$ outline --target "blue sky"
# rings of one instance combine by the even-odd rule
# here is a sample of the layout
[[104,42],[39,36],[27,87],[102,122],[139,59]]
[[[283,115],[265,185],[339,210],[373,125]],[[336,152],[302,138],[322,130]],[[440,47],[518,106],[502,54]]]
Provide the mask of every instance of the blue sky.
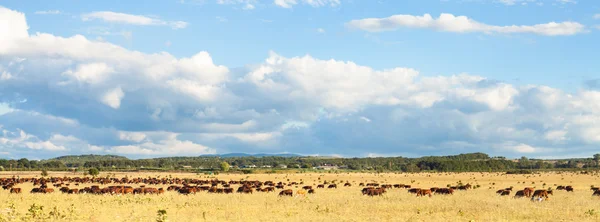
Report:
[[413,156],[479,152],[516,157],[523,155],[538,157],[589,156],[600,143],[600,91],[600,66],[596,55],[599,50],[600,4],[594,1],[557,0],[432,0],[416,1],[302,0],[184,0],[142,2],[136,1],[5,1],[0,2],[0,33],[0,93],[0,155],[9,158],[45,158],[63,154],[104,153],[143,157],[235,152],[262,153],[287,152],[314,155],[366,156]]

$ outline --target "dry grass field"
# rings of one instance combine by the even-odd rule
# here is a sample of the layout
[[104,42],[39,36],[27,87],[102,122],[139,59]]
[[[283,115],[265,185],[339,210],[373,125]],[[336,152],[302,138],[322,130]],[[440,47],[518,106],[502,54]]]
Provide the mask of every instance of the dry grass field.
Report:
[[[31,194],[32,183],[17,185],[25,191],[20,194],[11,194],[6,190],[0,190],[0,221],[158,221],[158,210],[165,210],[167,221],[600,221],[600,197],[592,197],[591,185],[600,186],[599,176],[590,174],[560,173],[546,173],[534,175],[508,175],[496,173],[429,173],[411,174],[403,173],[365,174],[359,173],[321,174],[317,173],[295,174],[221,174],[217,176],[190,174],[146,173],[103,173],[99,176],[134,177],[169,177],[230,180],[290,181],[302,182],[306,185],[316,185],[324,181],[351,182],[351,187],[340,186],[336,189],[317,189],[316,194],[290,197],[279,197],[277,193],[229,194],[213,194],[202,192],[192,195],[182,195],[170,190],[160,195],[115,195],[65,194],[58,192],[50,194]],[[360,182],[377,182],[389,184],[401,183],[420,188],[444,187],[448,184],[455,185],[459,182],[482,186],[477,189],[455,192],[453,196],[435,195],[431,197],[417,197],[403,189],[390,189],[382,196],[369,197],[361,194]],[[557,191],[546,202],[532,202],[527,198],[513,199],[514,192],[509,196],[497,196],[495,190],[513,186],[516,191],[527,186],[542,190],[556,185],[573,185],[575,192]],[[18,173],[0,172],[0,177],[11,177],[16,174],[22,177],[39,177],[39,172]],[[50,172],[50,176],[82,176],[61,172]],[[293,186],[294,192],[302,188]],[[92,184],[81,184],[80,188]]]

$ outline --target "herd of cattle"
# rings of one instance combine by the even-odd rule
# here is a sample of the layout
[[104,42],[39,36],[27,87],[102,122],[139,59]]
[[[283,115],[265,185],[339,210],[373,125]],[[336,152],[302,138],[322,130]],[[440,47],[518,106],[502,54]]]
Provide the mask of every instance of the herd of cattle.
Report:
[[[295,196],[292,187],[298,188],[296,194],[301,195],[317,193],[312,185],[306,185],[302,182],[287,182],[232,180],[231,181],[169,178],[120,178],[59,177],[43,178],[16,178],[0,178],[0,184],[4,190],[10,190],[10,193],[18,194],[24,191],[18,187],[19,184],[32,183],[34,187],[29,193],[52,193],[56,190],[66,194],[162,194],[166,191],[176,192],[186,195],[202,192],[230,194],[235,192],[249,194],[256,192],[274,192],[279,191],[279,196]],[[445,188],[433,187],[428,189],[414,188],[410,185],[399,184],[360,183],[362,195],[375,196],[381,196],[390,189],[404,189],[417,196],[426,196],[431,197],[435,194],[446,195],[452,195],[457,190],[465,191],[476,188],[469,184],[456,186],[449,186]],[[541,190],[528,187],[515,192],[514,198],[526,197],[540,201],[548,199],[548,195],[553,195],[553,189]],[[316,185],[316,188],[336,189],[338,185],[351,188],[352,183],[335,181],[326,182]],[[513,187],[495,191],[499,196],[509,196],[513,190]],[[557,186],[555,190],[564,190],[568,192],[574,192],[574,188],[570,186]],[[592,186],[593,196],[600,196],[600,188]],[[167,186],[166,190],[161,188],[146,187],[146,185],[159,186]],[[102,187],[92,184],[99,184],[103,185],[114,184],[109,186]],[[89,186],[78,188],[83,184],[90,184]],[[134,189],[133,184],[139,187]],[[234,192],[234,186],[238,186]]]

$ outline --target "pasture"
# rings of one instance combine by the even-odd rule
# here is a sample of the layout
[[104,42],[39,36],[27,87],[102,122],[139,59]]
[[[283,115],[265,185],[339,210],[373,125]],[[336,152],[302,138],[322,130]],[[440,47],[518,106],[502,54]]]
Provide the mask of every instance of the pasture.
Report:
[[[600,197],[592,196],[591,185],[600,186],[599,175],[562,172],[527,175],[509,175],[497,173],[352,173],[228,174],[210,176],[201,174],[163,173],[146,173],[102,172],[99,177],[130,178],[188,178],[201,180],[244,181],[258,180],[289,183],[294,182],[303,184],[284,187],[294,191],[294,197],[279,197],[280,188],[272,192],[254,192],[250,194],[236,193],[237,185],[232,185],[234,193],[228,194],[200,191],[195,194],[184,195],[174,191],[167,191],[162,194],[63,194],[54,186],[55,192],[46,194],[32,193],[33,183],[21,183],[14,186],[23,189],[21,194],[12,194],[7,190],[0,190],[0,221],[159,221],[163,219],[170,221],[600,221]],[[358,184],[374,182],[384,184],[406,184],[416,188],[445,187],[449,185],[470,184],[480,188],[455,191],[453,195],[443,195],[435,194],[431,197],[419,197],[403,188],[392,188],[380,196],[368,196],[361,193],[363,187]],[[533,202],[528,198],[513,198],[515,191],[527,187],[542,189],[555,188],[559,185],[571,185],[575,192],[557,190],[545,201]],[[0,178],[9,178],[16,176],[22,178],[35,177],[40,178],[40,172],[0,172]],[[49,177],[83,177],[83,175],[63,172],[50,172]],[[78,186],[71,183],[69,187],[81,189],[93,185],[104,187],[118,184],[101,184],[83,183]],[[297,191],[308,185],[314,187],[315,194],[298,195]],[[512,186],[514,191],[508,196],[499,196],[495,191]],[[338,184],[337,188],[315,188],[325,182]],[[166,188],[171,185],[146,185],[146,187]],[[125,184],[135,188],[144,184]],[[343,186],[347,181],[353,186]],[[164,213],[159,215],[161,209]]]

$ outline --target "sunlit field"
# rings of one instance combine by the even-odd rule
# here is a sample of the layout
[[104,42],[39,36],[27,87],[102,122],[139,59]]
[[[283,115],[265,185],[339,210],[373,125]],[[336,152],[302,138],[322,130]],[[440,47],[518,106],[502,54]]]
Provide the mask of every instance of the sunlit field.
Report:
[[[600,197],[592,196],[591,185],[600,186],[599,176],[595,174],[561,173],[547,173],[531,175],[508,175],[501,173],[422,173],[418,174],[398,173],[369,174],[363,173],[348,173],[330,174],[326,173],[282,174],[223,174],[211,176],[201,174],[137,173],[110,173],[102,172],[99,177],[161,177],[192,178],[206,180],[254,180],[280,182],[303,182],[303,185],[285,187],[294,191],[294,197],[280,197],[278,188],[275,192],[246,194],[234,193],[238,186],[233,184],[234,194],[221,194],[202,192],[190,195],[182,195],[175,191],[167,191],[160,195],[126,194],[122,195],[66,194],[59,192],[57,188],[50,194],[33,194],[28,192],[34,187],[32,183],[15,185],[24,191],[19,194],[12,194],[7,190],[0,190],[0,221],[200,221],[600,221]],[[481,186],[476,189],[458,190],[452,195],[435,194],[431,197],[418,197],[402,188],[391,188],[381,196],[370,197],[362,194],[360,183],[377,182],[383,184],[408,184],[415,188],[444,187],[461,183]],[[540,189],[556,188],[557,185],[572,185],[574,193],[556,189],[547,201],[533,202],[528,198],[513,198],[515,191],[528,187]],[[338,189],[319,188],[314,194],[300,195],[296,192],[306,185],[315,186],[326,181],[338,184]],[[40,172],[0,172],[0,177],[40,177]],[[508,196],[499,196],[495,191],[513,186],[513,192]],[[50,172],[50,176],[82,177],[82,175],[62,172]],[[81,184],[77,187],[71,183],[70,188],[88,187],[95,184]],[[342,185],[347,182],[351,183],[350,188]],[[135,188],[143,184],[128,184]],[[166,189],[169,185],[147,187],[162,187]],[[159,215],[160,210],[167,212]],[[107,184],[102,187],[116,184]]]

